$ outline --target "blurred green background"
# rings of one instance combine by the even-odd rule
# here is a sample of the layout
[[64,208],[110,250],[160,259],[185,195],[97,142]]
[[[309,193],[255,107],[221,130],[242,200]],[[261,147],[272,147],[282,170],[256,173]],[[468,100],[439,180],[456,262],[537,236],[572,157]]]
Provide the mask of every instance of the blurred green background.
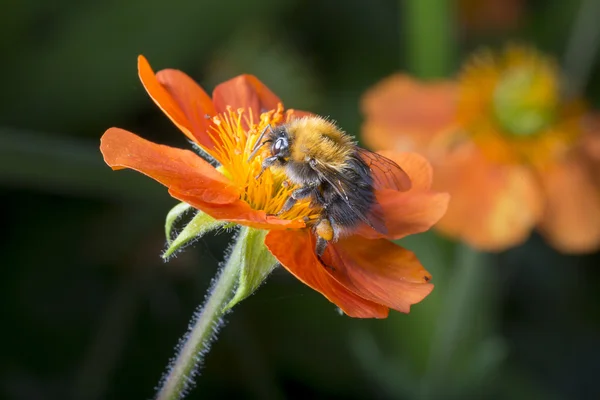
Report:
[[[176,203],[160,185],[133,171],[114,173],[103,163],[98,147],[101,134],[110,126],[124,127],[156,142],[185,147],[189,144],[147,96],[136,75],[136,56],[144,53],[155,69],[182,68],[209,90],[217,83],[242,72],[253,73],[279,94],[288,107],[307,109],[335,118],[348,132],[360,132],[359,97],[371,84],[400,69],[428,78],[454,75],[465,56],[480,45],[498,46],[507,41],[528,42],[557,57],[597,108],[600,104],[600,73],[597,56],[599,0],[459,0],[289,0],[57,1],[4,0],[0,14],[0,191],[3,213],[1,297],[2,303],[0,399],[149,399],[204,293],[230,240],[227,235],[204,237],[166,265],[159,256],[165,245],[163,222],[167,211]],[[498,255],[473,254],[429,232],[403,241],[433,274],[436,290],[408,315],[394,313],[384,321],[358,320],[340,316],[330,302],[279,269],[256,294],[235,308],[210,353],[190,399],[231,397],[270,399],[298,398],[381,399],[468,398],[515,399],[600,399],[600,256],[559,256],[535,234],[525,245]]]

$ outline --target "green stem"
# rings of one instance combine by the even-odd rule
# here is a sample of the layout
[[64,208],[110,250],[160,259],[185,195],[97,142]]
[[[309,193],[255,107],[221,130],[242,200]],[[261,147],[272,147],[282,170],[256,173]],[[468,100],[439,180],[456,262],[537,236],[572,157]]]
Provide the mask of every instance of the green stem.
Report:
[[421,78],[436,78],[447,76],[450,71],[455,49],[455,34],[453,24],[454,18],[452,10],[454,2],[450,0],[400,0],[401,23],[403,36],[402,41],[406,47],[408,71]]
[[232,252],[227,262],[214,283],[207,298],[206,302],[186,337],[183,345],[175,361],[172,365],[157,396],[157,400],[172,400],[181,399],[186,393],[194,377],[198,365],[209,350],[210,345],[215,338],[216,333],[223,323],[224,309],[234,295],[234,289],[238,283],[243,254],[244,243],[250,228],[242,227],[239,233]]
[[564,59],[564,67],[569,79],[570,86],[568,95],[580,95],[584,88],[591,73],[594,62],[599,49],[598,43],[600,40],[600,25],[597,20],[600,13],[600,1],[596,0],[582,0],[580,7],[572,28],[566,48]]
[[456,263],[451,280],[444,295],[445,299],[431,345],[428,367],[423,380],[422,391],[423,399],[442,395],[451,370],[452,359],[458,344],[465,331],[470,329],[470,319],[474,309],[477,305],[478,290],[485,279],[487,265],[484,260],[485,255],[463,244],[459,244],[455,260]]

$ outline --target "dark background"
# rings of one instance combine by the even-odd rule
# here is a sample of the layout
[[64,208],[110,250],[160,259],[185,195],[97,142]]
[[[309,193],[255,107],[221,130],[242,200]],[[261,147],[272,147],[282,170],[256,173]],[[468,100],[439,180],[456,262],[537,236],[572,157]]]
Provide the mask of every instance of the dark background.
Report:
[[[149,399],[204,293],[228,244],[229,236],[207,236],[165,265],[159,257],[165,246],[163,226],[165,214],[176,203],[161,186],[134,171],[112,172],[103,162],[98,148],[100,135],[110,126],[124,127],[154,141],[184,147],[189,144],[147,96],[136,75],[136,56],[144,53],[156,70],[169,67],[183,69],[210,90],[215,84],[243,72],[255,74],[275,91],[288,106],[332,116],[349,132],[360,132],[359,98],[370,85],[400,69],[427,78],[454,75],[465,56],[480,45],[499,46],[508,41],[530,43],[555,56],[581,85],[591,105],[600,106],[600,72],[598,66],[598,0],[479,1],[419,0],[307,0],[178,0],[80,1],[3,0],[0,15],[0,196],[2,200],[1,299],[0,399]],[[330,302],[279,269],[254,295],[236,307],[207,358],[196,388],[188,398],[343,398],[414,399],[427,398],[558,399],[600,399],[600,270],[598,255],[565,256],[554,253],[536,234],[524,245],[499,255],[472,254],[430,232],[402,242],[417,253],[434,276],[435,291],[408,315],[394,313],[384,321],[360,320],[340,316]]]

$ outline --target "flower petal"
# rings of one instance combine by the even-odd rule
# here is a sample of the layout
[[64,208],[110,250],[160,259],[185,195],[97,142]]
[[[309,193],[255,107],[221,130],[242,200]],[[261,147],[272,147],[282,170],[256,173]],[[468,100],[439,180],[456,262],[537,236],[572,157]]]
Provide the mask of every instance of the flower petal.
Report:
[[572,156],[561,164],[550,170],[540,174],[547,199],[545,213],[540,225],[541,232],[555,248],[566,253],[578,253],[591,252],[600,248],[600,189],[593,181],[592,174],[585,167],[583,161]]
[[293,231],[270,231],[264,242],[271,252],[286,269],[302,282],[324,295],[327,299],[339,306],[348,316],[362,318],[386,318],[389,311],[387,307],[365,299],[345,288],[328,273],[326,269],[319,261],[314,252],[315,241],[314,236],[308,229]]
[[215,116],[215,109],[211,99],[205,91],[191,78],[186,74],[178,70],[170,69],[160,70],[156,75],[157,79],[163,87],[167,90],[183,112],[189,122],[191,131],[199,144],[206,149],[210,149],[214,146],[213,139],[208,133],[211,122],[210,117]]
[[253,75],[244,74],[217,85],[213,92],[213,102],[218,114],[226,111],[227,105],[235,109],[241,108],[246,109],[251,109],[254,121],[258,121],[261,113],[271,110],[277,109],[277,105],[282,101],[265,85]]
[[385,238],[392,239],[398,239],[408,235],[426,231],[439,221],[446,211],[450,195],[446,193],[437,193],[429,190],[432,182],[432,168],[430,163],[422,156],[416,153],[406,152],[382,151],[380,154],[395,162],[402,167],[409,177],[412,184],[412,189],[404,193],[393,190],[377,190],[376,194],[378,205],[377,213],[385,223],[388,233],[381,234],[365,224],[361,224],[354,233],[369,239]]
[[208,115],[212,116],[216,113],[211,99],[191,78],[182,72],[170,69],[162,71],[155,75],[148,62],[141,54],[138,58],[138,74],[146,90],[152,99],[186,136],[206,149],[210,149],[215,145],[207,132],[210,121],[204,116]]
[[535,176],[529,168],[517,165],[499,165],[488,162],[481,153],[471,146],[462,146],[459,150],[445,159],[439,166],[434,165],[434,189],[449,192],[451,199],[447,212],[436,226],[442,232],[450,236],[464,241],[476,248],[488,251],[501,251],[524,242],[529,236],[533,227],[540,221],[543,208],[543,198]]
[[600,162],[600,112],[596,112],[588,115],[584,118],[582,123],[583,127],[583,133],[580,139],[580,143],[579,144],[583,153],[593,161],[597,163]]
[[294,220],[285,220],[271,215],[267,215],[264,211],[252,209],[249,204],[242,200],[237,199],[227,204],[218,204],[204,201],[198,197],[191,194],[178,192],[174,190],[168,191],[172,197],[185,202],[218,220],[225,220],[247,226],[259,229],[279,230],[284,229],[300,229],[305,227],[305,223],[302,219]]
[[403,74],[396,74],[385,79],[369,90],[362,99],[362,110],[365,116],[365,122],[362,129],[362,137],[366,144],[375,150],[388,149],[403,151],[425,151],[434,136],[453,127],[456,108],[457,90],[457,84],[447,81],[441,81],[424,83]]
[[126,168],[130,168],[142,173],[156,180],[171,189],[202,200],[208,203],[223,204],[230,203],[239,199],[239,192],[226,177],[217,171],[214,167],[191,151],[174,148],[150,142],[130,132],[117,128],[109,128],[101,138],[101,151],[107,164],[116,170]]
[[416,190],[420,189],[427,190],[431,187],[433,175],[433,170],[431,164],[426,158],[419,154],[411,152],[385,151],[379,151],[378,153],[390,159],[400,166],[408,175],[412,184],[411,188]]
[[357,236],[349,236],[328,247],[323,257],[324,261],[333,267],[327,270],[336,280],[353,292],[364,298],[402,312],[409,313],[411,305],[420,302],[433,290],[433,285],[429,283],[431,276],[424,268],[413,253],[384,239],[366,240]]
[[384,238],[393,239],[399,239],[408,235],[424,232],[428,230],[441,219],[446,212],[450,198],[447,193],[440,193],[429,191],[417,190],[413,190],[406,192],[400,192],[392,190],[380,190],[376,192],[377,201],[380,207],[387,230],[385,235],[377,232],[365,224],[361,224],[355,232],[358,235],[370,239]]

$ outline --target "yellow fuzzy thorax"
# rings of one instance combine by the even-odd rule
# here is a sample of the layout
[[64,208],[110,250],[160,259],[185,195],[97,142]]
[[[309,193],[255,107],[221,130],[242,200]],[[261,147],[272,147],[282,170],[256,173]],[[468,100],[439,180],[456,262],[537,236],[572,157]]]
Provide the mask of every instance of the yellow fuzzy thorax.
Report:
[[291,160],[300,163],[308,161],[310,159],[315,159],[326,164],[331,167],[337,169],[342,168],[352,153],[354,148],[354,143],[351,137],[346,134],[341,130],[332,122],[320,117],[307,117],[290,121],[287,125],[290,142],[292,143]]

